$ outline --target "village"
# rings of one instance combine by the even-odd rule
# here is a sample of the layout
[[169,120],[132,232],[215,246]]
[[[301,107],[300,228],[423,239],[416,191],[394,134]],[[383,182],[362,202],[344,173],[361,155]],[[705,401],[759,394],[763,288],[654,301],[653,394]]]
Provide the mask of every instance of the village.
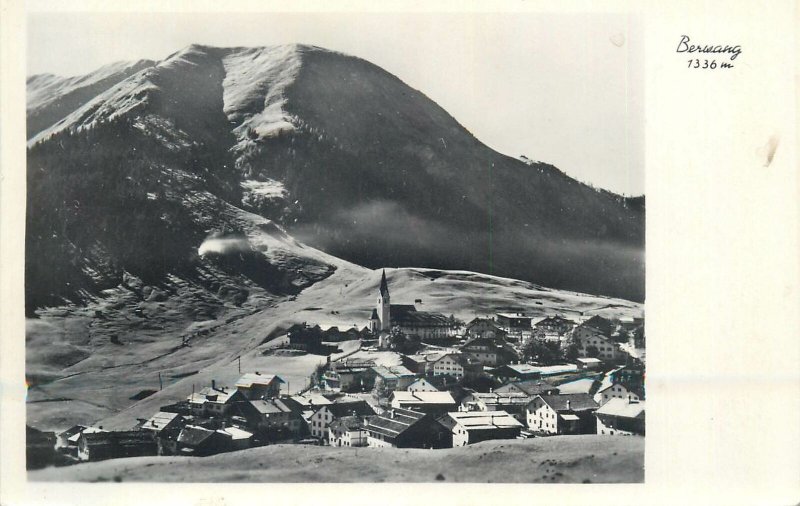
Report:
[[[314,369],[302,391],[291,393],[277,371],[244,371],[234,385],[222,385],[211,379],[211,384],[186,393],[185,400],[164,406],[129,430],[104,430],[102,426],[77,425],[57,434],[28,427],[27,441],[29,469],[125,457],[167,455],[204,456],[273,444],[307,444],[337,447],[451,448],[494,439],[512,439],[583,434],[615,436],[645,436],[645,341],[643,316],[611,318],[596,315],[531,317],[522,312],[500,312],[463,322],[452,316],[419,310],[416,304],[392,304],[387,278],[382,274],[376,304],[366,324],[352,327],[306,322],[288,328],[276,351],[327,356],[326,362]],[[355,343],[354,350],[332,356],[343,342]]]

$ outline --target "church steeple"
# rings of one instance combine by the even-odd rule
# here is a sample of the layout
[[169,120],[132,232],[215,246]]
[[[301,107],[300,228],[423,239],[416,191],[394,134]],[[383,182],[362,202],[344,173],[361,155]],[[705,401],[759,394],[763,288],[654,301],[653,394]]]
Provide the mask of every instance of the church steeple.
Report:
[[389,294],[388,285],[385,273],[385,269],[384,268],[382,275],[380,286],[380,295],[385,298],[389,298]]
[[377,301],[377,305],[376,309],[380,320],[379,330],[390,330],[391,326],[391,308],[388,284],[384,270],[382,274],[380,286],[380,293]]

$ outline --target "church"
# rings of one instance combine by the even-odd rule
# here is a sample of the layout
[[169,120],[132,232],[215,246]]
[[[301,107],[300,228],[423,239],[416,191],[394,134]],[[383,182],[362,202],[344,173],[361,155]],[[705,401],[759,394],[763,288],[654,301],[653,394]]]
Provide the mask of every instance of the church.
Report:
[[397,304],[391,304],[389,290],[385,272],[383,271],[380,284],[379,293],[376,306],[373,310],[370,320],[370,329],[375,335],[388,334],[395,327],[399,327],[400,331],[407,335],[417,335],[422,340],[434,340],[452,337],[456,331],[450,319],[441,313],[418,311],[415,305]]

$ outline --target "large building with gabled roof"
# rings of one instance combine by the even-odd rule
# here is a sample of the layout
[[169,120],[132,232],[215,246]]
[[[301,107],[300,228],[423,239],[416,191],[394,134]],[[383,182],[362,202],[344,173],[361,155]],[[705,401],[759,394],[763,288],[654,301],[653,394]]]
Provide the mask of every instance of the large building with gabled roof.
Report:
[[379,294],[376,306],[371,314],[369,327],[372,332],[377,334],[390,332],[393,328],[398,327],[401,333],[408,335],[417,335],[421,340],[441,339],[453,336],[455,329],[450,318],[440,313],[422,311],[418,311],[414,304],[391,304],[391,300],[385,270],[382,273],[379,289]]

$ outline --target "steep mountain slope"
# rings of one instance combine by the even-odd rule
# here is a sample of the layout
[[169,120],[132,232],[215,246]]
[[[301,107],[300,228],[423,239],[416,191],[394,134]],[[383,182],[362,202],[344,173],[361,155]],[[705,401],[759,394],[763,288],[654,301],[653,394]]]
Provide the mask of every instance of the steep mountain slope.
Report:
[[27,81],[27,107],[28,111],[26,132],[29,138],[33,135],[51,126],[72,112],[81,107],[97,95],[143,69],[152,66],[155,62],[148,60],[141,60],[135,63],[119,62],[107,65],[90,74],[65,78],[48,74],[43,74],[30,77]]
[[[644,206],[580,184],[547,164],[528,164],[499,154],[484,146],[436,104],[383,70],[363,60],[313,47],[292,45],[263,48],[213,48],[193,45],[158,63],[142,62],[87,78],[79,98],[67,100],[69,85],[46,85],[56,78],[36,76],[29,79],[29,176],[26,303],[29,310],[68,301],[85,302],[119,283],[126,272],[154,286],[176,273],[190,280],[213,259],[197,253],[204,240],[214,234],[247,234],[219,209],[242,208],[269,218],[303,242],[366,267],[397,265],[463,269],[529,280],[546,285],[641,300],[643,296]],[[245,277],[265,290],[286,292],[298,273],[281,270],[255,280],[266,267],[262,255],[236,251],[237,260],[223,262],[228,276]]]

